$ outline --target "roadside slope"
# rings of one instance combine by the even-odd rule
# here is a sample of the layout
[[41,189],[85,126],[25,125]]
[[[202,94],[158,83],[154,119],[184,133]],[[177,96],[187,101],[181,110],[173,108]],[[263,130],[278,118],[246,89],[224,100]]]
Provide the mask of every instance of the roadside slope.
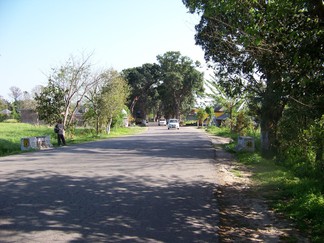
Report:
[[229,139],[208,134],[212,142],[215,149],[215,164],[217,172],[217,189],[215,193],[219,206],[220,214],[220,223],[219,228],[220,242],[268,242],[272,243],[277,242],[309,242],[309,240],[301,236],[291,223],[284,219],[268,208],[266,200],[256,193],[256,188],[251,178],[252,174],[245,166],[236,162],[234,156],[223,149],[221,145],[229,143]]

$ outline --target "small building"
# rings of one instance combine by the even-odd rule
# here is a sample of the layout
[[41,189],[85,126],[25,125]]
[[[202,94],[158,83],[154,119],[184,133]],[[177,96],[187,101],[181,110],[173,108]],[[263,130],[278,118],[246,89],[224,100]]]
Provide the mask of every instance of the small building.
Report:
[[20,112],[20,118],[22,123],[27,123],[35,125],[39,125],[40,123],[44,124],[41,122],[40,122],[38,114],[35,110],[31,109],[21,109]]
[[229,118],[229,115],[225,113],[221,115],[217,117],[216,118],[215,116],[213,121],[216,126],[219,127],[222,125],[227,118]]
[[10,116],[12,112],[10,110],[6,109],[5,109],[1,111],[0,110],[0,114],[1,114],[5,115]]
[[216,118],[224,114],[224,110],[223,106],[219,105],[216,105],[214,108],[214,114]]

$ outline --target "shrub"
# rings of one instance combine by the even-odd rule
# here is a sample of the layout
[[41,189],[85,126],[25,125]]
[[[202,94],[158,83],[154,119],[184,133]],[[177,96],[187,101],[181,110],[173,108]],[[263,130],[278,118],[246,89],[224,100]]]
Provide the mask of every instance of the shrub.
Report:
[[284,115],[279,124],[278,140],[280,143],[279,148],[278,159],[294,170],[300,176],[309,176],[324,177],[324,163],[323,158],[324,148],[324,115],[319,119],[312,119],[307,116],[307,112],[301,112],[294,108],[285,109]]
[[16,123],[20,122],[16,119],[7,119],[2,122],[6,123]]

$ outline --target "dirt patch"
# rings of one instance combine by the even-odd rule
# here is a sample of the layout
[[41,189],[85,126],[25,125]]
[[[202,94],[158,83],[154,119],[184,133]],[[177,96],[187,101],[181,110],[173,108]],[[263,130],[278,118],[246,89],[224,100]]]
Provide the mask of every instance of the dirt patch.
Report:
[[291,223],[268,208],[267,201],[262,196],[257,193],[251,177],[251,172],[244,166],[236,162],[233,155],[222,149],[221,145],[231,142],[225,138],[209,135],[215,149],[215,155],[217,175],[217,188],[215,191],[215,196],[219,204],[220,216],[220,223],[219,228],[220,242],[309,242],[309,240],[301,235],[294,227]]

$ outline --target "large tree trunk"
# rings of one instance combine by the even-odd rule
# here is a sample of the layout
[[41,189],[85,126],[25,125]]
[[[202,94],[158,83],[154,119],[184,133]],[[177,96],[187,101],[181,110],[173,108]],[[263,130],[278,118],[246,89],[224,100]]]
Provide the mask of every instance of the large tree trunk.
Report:
[[[278,142],[277,141],[277,133],[276,135],[277,129],[277,125],[278,121],[271,120],[266,117],[265,117],[261,117],[262,122],[261,123],[261,151],[264,156],[270,158],[274,156],[276,154]],[[269,115],[265,114],[265,116]]]
[[112,118],[109,118],[107,125],[106,131],[108,135],[109,133],[110,135],[112,121]]
[[96,135],[99,135],[99,117],[97,114],[96,119]]
[[323,156],[324,150],[324,140],[323,136],[320,135],[315,139],[316,143],[316,155],[315,160],[319,170],[322,174],[324,171],[324,160]]
[[316,150],[316,162],[318,166],[322,173],[323,171],[324,173],[324,164],[323,153],[324,149],[323,140],[319,145],[318,143],[318,148]]
[[174,106],[175,118],[179,120],[180,120],[180,103],[175,96],[175,102]]
[[263,98],[261,112],[261,152],[265,157],[272,158],[277,152],[278,147],[277,132],[278,123],[282,116],[282,114],[285,104],[282,99],[282,88],[280,82],[276,83],[277,80],[273,77],[269,75],[268,78],[268,84],[265,92]]

